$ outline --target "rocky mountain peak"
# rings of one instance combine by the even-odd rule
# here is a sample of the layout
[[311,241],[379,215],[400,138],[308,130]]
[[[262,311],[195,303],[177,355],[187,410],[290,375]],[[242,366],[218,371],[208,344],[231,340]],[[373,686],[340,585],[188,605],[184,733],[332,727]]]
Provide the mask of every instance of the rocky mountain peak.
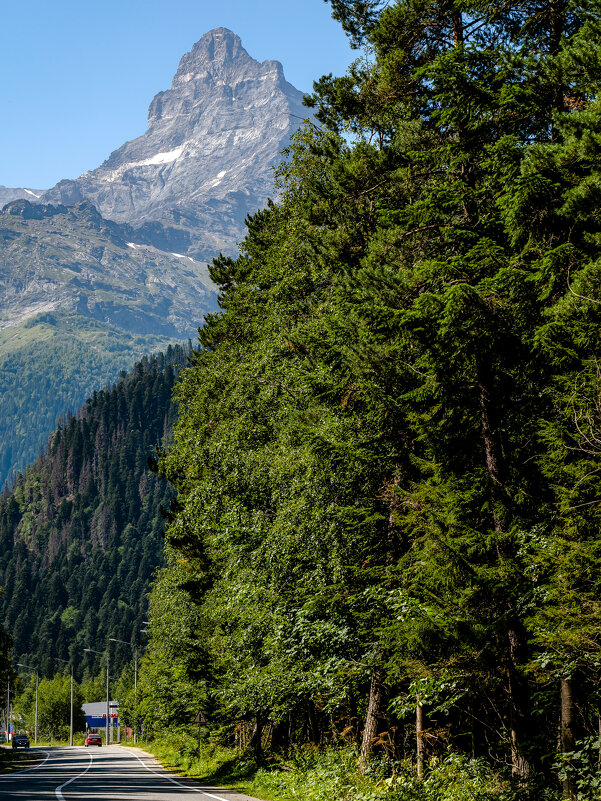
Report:
[[192,47],[191,51],[182,57],[175,78],[176,82],[181,77],[208,67],[212,70],[223,68],[239,60],[247,64],[253,61],[242,45],[241,38],[226,28],[221,27],[212,30],[203,35],[199,41]]
[[256,88],[263,94],[276,88],[286,92],[286,84],[282,66],[278,61],[268,60],[261,63],[252,58],[243,47],[241,38],[226,28],[217,28],[205,34],[181,59],[170,89],[156,95],[149,107],[148,120],[149,129],[163,120],[170,120],[175,116],[194,114],[205,108],[214,100],[229,102],[236,99],[241,90],[246,97],[253,82],[261,82]]
[[302,94],[285,80],[282,65],[272,60],[258,62],[246,52],[239,37],[227,28],[217,28],[205,34],[182,58],[169,89],[158,93],[150,103],[147,132],[115,150],[101,166],[73,180],[64,180],[42,195],[42,202],[69,205],[87,199],[97,206],[103,217],[136,226],[159,222],[189,245],[187,252],[195,258],[210,261],[220,250],[233,254],[244,235],[244,217],[264,206],[272,192],[273,180],[272,167],[279,162],[291,135],[309,114],[302,104]]
[[278,61],[268,60],[260,63],[253,59],[243,47],[241,38],[227,28],[222,27],[211,30],[207,33],[192,47],[191,51],[182,57],[174,79],[174,85],[188,82],[192,79],[208,73],[215,77],[230,79],[235,78],[238,73],[245,72],[255,74],[275,73],[283,79],[283,67]]

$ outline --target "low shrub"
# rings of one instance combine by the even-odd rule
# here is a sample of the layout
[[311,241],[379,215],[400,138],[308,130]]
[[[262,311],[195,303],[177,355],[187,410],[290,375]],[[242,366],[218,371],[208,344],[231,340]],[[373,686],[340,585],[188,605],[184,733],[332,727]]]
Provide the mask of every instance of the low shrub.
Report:
[[196,755],[197,741],[187,730],[171,732],[167,741],[152,743],[149,747],[156,756],[187,775],[212,784],[222,784],[270,801],[293,801],[303,798],[312,801],[517,801],[517,796],[511,790],[508,780],[496,774],[484,760],[472,759],[452,753],[437,761],[431,762],[423,780],[418,780],[411,760],[395,762],[385,758],[374,758],[365,772],[361,774],[356,752],[352,749],[320,749],[314,746],[298,747],[290,750],[285,757],[268,756],[265,764],[257,765],[248,754],[203,741],[200,758]]

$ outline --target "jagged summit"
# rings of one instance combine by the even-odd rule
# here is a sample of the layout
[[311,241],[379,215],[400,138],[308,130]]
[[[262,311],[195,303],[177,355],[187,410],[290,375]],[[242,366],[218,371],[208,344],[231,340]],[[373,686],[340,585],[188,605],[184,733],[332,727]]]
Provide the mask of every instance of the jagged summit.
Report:
[[216,77],[222,76],[229,71],[238,71],[242,66],[250,72],[257,71],[261,74],[267,74],[271,73],[283,79],[283,68],[280,62],[273,60],[267,60],[261,63],[253,59],[243,47],[240,37],[228,29],[221,27],[209,31],[192,47],[191,51],[182,57],[174,79],[174,85],[182,80],[189,81],[191,77],[201,73],[209,64],[212,74]]
[[235,63],[244,64],[251,69],[258,63],[248,55],[242,44],[241,38],[228,29],[221,27],[212,30],[203,35],[199,41],[195,43],[191,50],[182,57],[173,81],[174,85],[183,80],[187,82],[193,77],[199,74],[209,63],[214,74],[224,70]]
[[243,237],[245,216],[264,206],[272,190],[272,166],[281,160],[280,152],[287,145],[290,135],[309,114],[302,104],[302,94],[285,80],[282,65],[276,61],[258,62],[248,54],[238,36],[226,28],[216,28],[203,36],[181,60],[170,88],[157,94],[150,103],[147,132],[114,151],[101,166],[73,180],[62,181],[42,196],[43,202],[72,204],[86,198],[96,205],[104,217],[136,226],[153,221],[181,229],[190,237],[189,253],[199,259],[210,259],[220,251],[234,252],[237,244]]
[[[263,96],[269,92],[297,92],[285,79],[282,66],[279,62],[270,60],[260,63],[253,59],[243,47],[240,37],[225,28],[217,28],[204,35],[181,59],[170,89],[159,93],[154,97],[149,107],[148,118],[148,129],[162,122],[173,127],[176,120],[180,131],[198,122],[198,116],[207,110],[212,102],[222,100],[225,108],[244,99],[252,100],[252,90],[259,88],[252,83],[260,81]],[[236,111],[248,111],[248,107],[239,107]]]

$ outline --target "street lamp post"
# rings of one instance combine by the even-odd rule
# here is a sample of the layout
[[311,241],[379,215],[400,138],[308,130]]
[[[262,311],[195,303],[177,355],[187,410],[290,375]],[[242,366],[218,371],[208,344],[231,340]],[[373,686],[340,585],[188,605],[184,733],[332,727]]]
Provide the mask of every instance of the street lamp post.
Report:
[[[134,728],[134,745],[136,742],[136,736],[137,720],[137,716],[136,718],[136,728]],[[142,628],[141,627],[140,632],[147,634],[148,630],[147,628]],[[147,621],[142,621],[143,626],[149,626],[151,622]],[[137,681],[136,683],[136,715],[137,713]],[[136,652],[136,669],[137,667],[137,650]]]
[[69,743],[72,748],[73,745],[73,725],[74,721],[73,714],[73,667],[68,660],[57,658],[57,660],[65,663],[70,665],[70,730],[70,741]]
[[10,738],[10,678],[7,682],[7,695],[6,718],[6,741],[9,742]]
[[135,665],[134,682],[135,704],[135,715],[134,722],[133,735],[134,745],[136,744],[137,738],[138,713],[137,704],[137,683],[138,661],[138,650],[136,645],[134,649],[134,661]]
[[39,676],[38,670],[30,666],[26,665],[22,663],[17,663],[19,666],[35,672],[36,676],[36,684],[35,707],[35,712],[34,735],[34,745],[37,745],[38,733],[38,698]]
[[[109,733],[110,711],[109,681],[109,654],[108,645],[107,643],[106,659],[107,657],[106,674],[106,717],[105,740],[105,745],[109,746]],[[104,655],[103,652],[99,652],[93,649],[85,648],[84,651]]]
[[[133,732],[134,744],[136,744],[137,711],[137,645],[112,637],[108,639],[113,642],[116,642],[132,646],[134,654],[134,686],[135,702],[134,723]],[[126,734],[126,740],[127,738],[127,732]]]

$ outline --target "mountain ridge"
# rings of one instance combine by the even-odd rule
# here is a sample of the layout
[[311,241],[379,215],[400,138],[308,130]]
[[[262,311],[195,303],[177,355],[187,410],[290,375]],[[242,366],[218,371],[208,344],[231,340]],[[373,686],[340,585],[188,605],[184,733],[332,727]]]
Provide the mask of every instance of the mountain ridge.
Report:
[[281,152],[300,123],[312,115],[302,106],[302,93],[285,80],[282,64],[274,60],[257,61],[248,54],[238,36],[227,28],[217,28],[205,34],[181,59],[169,89],[157,93],[149,105],[147,130],[144,134],[121,145],[98,167],[84,173],[76,179],[65,179],[41,194],[41,202],[70,205],[85,199],[90,200],[105,218],[134,225],[156,221],[186,233],[191,238],[187,250],[194,258],[209,260],[220,252],[234,253],[243,236],[245,217],[264,206],[273,190],[273,166],[281,161]]
[[14,200],[23,199],[38,201],[45,190],[25,188],[13,188],[0,185],[0,209]]
[[[116,325],[129,333],[146,333],[184,339],[194,334],[205,312],[216,309],[215,292],[206,265],[180,253],[160,249],[149,243],[154,238],[145,231],[104,219],[90,201],[84,200],[72,206],[32,203],[22,199],[8,204],[0,213],[0,329],[45,312],[58,310],[78,314]],[[174,248],[179,243],[176,239],[170,243]],[[163,231],[163,235],[168,245],[168,233]]]

